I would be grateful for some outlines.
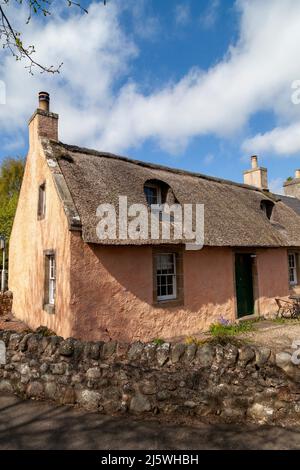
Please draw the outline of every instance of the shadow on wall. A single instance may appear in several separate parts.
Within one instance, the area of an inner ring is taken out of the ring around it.
[[[102,280],[110,291],[111,288],[111,295],[117,294],[121,290],[124,296],[132,294],[139,300],[152,306],[153,302],[153,278],[152,251],[152,247],[127,247],[115,246],[109,247],[93,246],[92,250],[100,265],[102,265],[107,273],[107,277]]]
[[[31,258],[29,263],[27,259],[23,259],[23,263],[27,263],[25,272],[24,266],[14,267],[14,271],[12,287],[14,297],[13,304],[13,314],[33,328],[43,325],[54,331],[58,334],[66,337],[71,335],[71,323],[73,320],[69,303],[70,293],[69,276],[70,268],[66,261],[69,259],[69,243],[60,243],[59,234],[55,234],[51,242],[49,242],[49,234],[45,233],[40,233],[38,243],[39,249],[36,255]],[[56,313],[51,315],[43,310],[45,288],[44,284],[45,270],[45,265],[44,254],[41,247],[50,249],[54,246],[59,246],[59,250],[56,251],[57,263],[57,298]],[[63,264],[62,268],[59,264]]]

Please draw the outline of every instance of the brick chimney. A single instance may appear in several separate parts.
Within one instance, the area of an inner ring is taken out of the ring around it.
[[[289,179],[285,181],[283,186],[285,195],[290,196],[296,197],[300,199],[300,171],[298,168],[295,172],[295,177],[293,178],[289,178]]]
[[[258,158],[256,155],[251,157],[251,169],[246,171],[244,171],[244,183],[248,185],[254,186],[260,189],[267,190],[268,190],[267,168],[261,167],[258,166]]]
[[[39,92],[39,102],[38,107],[29,121],[29,127],[30,147],[34,147],[38,139],[42,137],[47,138],[54,140],[58,140],[58,114],[50,112],[50,95],[46,92]]]

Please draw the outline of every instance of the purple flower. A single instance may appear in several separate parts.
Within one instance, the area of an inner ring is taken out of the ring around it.
[[[219,319],[219,323],[224,326],[228,326],[230,325],[230,321],[226,319],[222,316],[220,316]]]

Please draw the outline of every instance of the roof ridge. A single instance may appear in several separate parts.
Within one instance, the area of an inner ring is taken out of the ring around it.
[[[250,186],[212,177],[135,160],[104,152],[69,145],[42,138],[42,143],[51,168],[56,161],[65,180],[81,222],[82,237],[85,242],[95,244],[124,245],[161,245],[164,240],[151,238],[131,240],[110,239],[100,240],[97,235],[96,228],[98,223],[97,208],[102,203],[118,204],[118,195],[127,196],[129,203],[146,203],[143,187],[145,181],[156,178],[167,182],[173,190],[174,195],[181,205],[201,203],[205,205],[205,234],[204,242],[205,246],[256,247],[300,247],[300,199],[297,205],[295,199],[281,197],[283,201],[277,204],[274,220],[277,225],[271,223],[261,209],[261,200],[280,201],[280,197],[270,192]],[[193,214],[193,224],[196,220],[196,214]],[[177,244],[171,237],[170,242]],[[131,178],[129,186],[127,178]]]
[[[70,151],[79,153],[83,153],[100,157],[107,157],[112,158],[147,168],[154,169],[171,172],[175,174],[183,175],[200,178],[217,183],[230,185],[247,189],[254,191],[263,193],[264,195],[271,194],[268,190],[262,190],[253,186],[221,178],[211,176],[196,172],[170,167],[149,162],[145,162],[140,160],[133,159],[129,157],[118,155],[108,152],[100,151],[96,150],[63,143],[64,142],[51,140],[51,143],[62,147]]]

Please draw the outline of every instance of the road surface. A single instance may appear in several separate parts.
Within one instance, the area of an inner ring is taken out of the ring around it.
[[[280,427],[239,425],[211,425],[200,423],[195,427],[181,425],[163,424],[157,421],[145,421],[137,420],[132,417],[112,417],[64,406],[59,406],[52,403],[33,401],[23,401],[14,396],[0,393],[0,450],[62,450],[135,450],[139,449],[154,450],[221,449],[300,449],[300,428],[285,429]]]

